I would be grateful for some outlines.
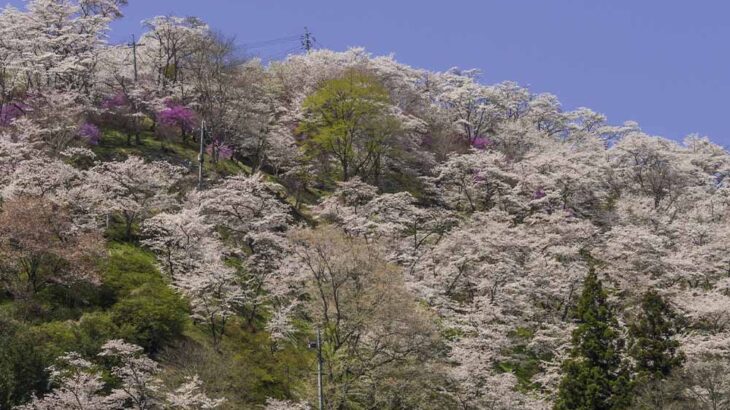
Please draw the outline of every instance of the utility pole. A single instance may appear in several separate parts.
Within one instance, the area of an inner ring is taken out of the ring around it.
[[[303,49],[308,53],[310,52],[313,47],[314,43],[316,40],[306,26],[305,28],[304,26],[304,33],[301,37],[301,44]]]
[[[138,78],[137,57],[137,47],[139,46],[143,46],[143,44],[137,44],[135,36],[136,35],[132,34],[132,41],[129,45],[132,47],[133,55],[133,61],[134,77],[134,81],[137,82]]]
[[[317,350],[317,381],[318,403],[318,410],[324,410],[323,380],[323,360],[322,355],[321,332],[319,326],[317,326],[317,337],[316,342],[309,342],[308,345],[309,349],[316,348]]]
[[[199,164],[198,181],[198,190],[202,190],[203,184],[203,176],[204,154],[204,148],[205,126],[205,121],[201,119],[200,134],[200,145],[198,159]]]
[[[317,353],[318,366],[318,396],[319,410],[323,410],[324,400],[323,394],[322,375],[322,366],[323,362],[322,358],[321,337],[321,332],[319,327],[317,327],[317,348],[318,354]]]

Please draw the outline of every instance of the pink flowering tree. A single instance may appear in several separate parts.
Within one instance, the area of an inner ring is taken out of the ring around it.
[[[492,140],[488,138],[484,137],[476,137],[471,143],[472,147],[479,150],[484,150],[490,148],[494,144]]]
[[[4,104],[0,105],[0,127],[4,127],[9,125],[16,119],[24,115],[26,109],[28,108],[25,104],[17,102],[11,102]]]
[[[80,139],[89,145],[98,145],[100,142],[102,137],[102,133],[100,129],[95,125],[89,122],[85,122],[80,126],[78,131],[78,135]]]
[[[168,128],[177,129],[182,134],[183,139],[192,132],[196,125],[197,119],[197,115],[192,109],[180,104],[172,102],[168,102],[167,107],[161,111],[157,113],[157,120],[158,124]]]
[[[218,136],[213,139],[211,143],[206,146],[206,152],[211,158],[213,163],[217,163],[221,159],[231,159],[234,151],[233,147],[229,145],[224,142],[222,137]]]

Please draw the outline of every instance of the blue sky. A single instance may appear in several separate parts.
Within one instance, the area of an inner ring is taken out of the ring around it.
[[[444,70],[453,66],[482,69],[484,83],[512,80],[529,87],[534,92],[550,92],[557,95],[566,109],[585,106],[606,114],[612,124],[635,119],[647,133],[679,139],[692,132],[709,136],[717,142],[730,146],[730,107],[726,99],[730,92],[730,2],[721,0],[632,0],[455,0],[445,1],[381,0],[130,0],[125,19],[114,24],[111,39],[117,43],[140,31],[139,21],[159,14],[195,15],[207,21],[213,28],[235,37],[239,43],[257,42],[300,34],[307,25],[324,47],[339,50],[361,45],[376,55],[394,53],[399,61],[422,68]],[[253,50],[265,57],[276,57],[297,46],[296,39]]]

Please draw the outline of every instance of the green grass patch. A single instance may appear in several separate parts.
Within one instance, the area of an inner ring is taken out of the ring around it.
[[[117,130],[105,129],[101,142],[93,148],[94,153],[103,161],[122,160],[131,155],[139,156],[151,161],[164,160],[176,165],[182,166],[192,172],[197,172],[197,161],[199,149],[198,144],[189,137],[185,140],[179,139],[162,141],[156,138],[148,131],[141,133],[140,140],[141,144],[137,144],[133,137],[128,141],[128,135]],[[251,173],[251,167],[233,160],[221,160],[213,164],[207,155],[204,170],[207,174],[224,175],[231,175],[241,173]]]
[[[527,347],[534,336],[534,330],[526,327],[517,327],[507,335],[511,342],[509,348],[502,352],[506,359],[495,363],[494,367],[498,372],[507,373],[512,373],[517,377],[518,381],[517,390],[524,392],[541,388],[539,383],[531,382],[534,376],[542,371],[542,362],[552,359],[550,357],[538,355]]]

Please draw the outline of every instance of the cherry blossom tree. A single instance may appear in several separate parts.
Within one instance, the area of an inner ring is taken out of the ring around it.
[[[108,24],[115,18],[121,16],[119,8],[125,1],[95,0],[84,0],[78,1],[32,0],[26,6],[26,11],[22,12],[11,7],[4,10],[3,15],[7,49],[6,60],[10,81],[4,83],[4,94],[21,84],[13,81],[22,77],[31,90],[41,93],[50,89],[67,91],[71,89],[89,95],[94,84],[96,71],[97,54],[104,44],[104,36],[108,29]]]
[[[140,410],[163,408],[186,409],[211,409],[219,407],[226,400],[209,398],[204,392],[202,383],[197,375],[187,378],[183,384],[173,390],[166,392],[157,376],[160,371],[159,365],[143,353],[142,348],[119,339],[106,341],[97,357],[102,364],[95,364],[75,352],[67,353],[59,358],[56,365],[50,367],[51,377],[57,387],[41,398],[36,397],[29,403],[16,408],[24,410],[72,409],[76,410],[93,409],[106,410],[130,408]],[[103,377],[102,371],[105,367],[109,369],[109,373],[119,387],[109,388],[107,377]]]
[[[477,82],[478,72],[473,70],[462,71],[453,67],[452,69],[436,77],[436,83],[439,88],[438,93],[434,96],[435,104],[447,111],[454,125],[465,138],[467,145],[473,144],[477,139],[487,137],[491,133],[497,119],[497,112],[490,100],[491,93],[487,87],[483,86]]]
[[[197,209],[185,209],[177,214],[160,214],[144,222],[143,233],[149,238],[142,241],[156,252],[163,268],[172,280],[173,286],[190,298],[194,320],[204,324],[212,337],[214,346],[218,347],[224,334],[227,321],[233,316],[246,299],[246,294],[236,276],[235,270],[224,262],[225,247],[217,238],[210,225],[206,224]]]
[[[120,388],[113,389],[109,397],[123,402],[128,400],[132,402],[133,408],[142,409],[147,409],[152,407],[160,387],[159,382],[154,376],[159,370],[159,365],[144,354],[142,348],[119,339],[114,339],[106,342],[98,356],[111,361],[111,373],[121,384]]]
[[[203,390],[203,384],[197,375],[186,378],[186,382],[173,392],[167,394],[167,400],[168,404],[171,408],[185,410],[208,409],[213,409],[218,407],[224,403],[226,399],[212,399],[207,396]]]
[[[227,178],[217,185],[205,190],[193,193],[189,201],[198,204],[201,212],[210,223],[226,228],[236,235],[242,243],[248,242],[247,235],[258,232],[275,231],[281,231],[285,229],[290,220],[288,206],[279,198],[276,185],[266,182],[264,174],[256,174],[250,177],[242,176],[235,176]]]
[[[338,183],[338,187],[332,195],[323,201],[315,210],[321,220],[338,225],[349,235],[362,237],[370,241],[387,244],[390,250],[387,258],[406,267],[412,273],[419,259],[430,250],[432,245],[438,243],[445,233],[458,222],[451,212],[431,208],[419,207],[415,198],[406,192],[377,195],[377,188],[356,179]]]
[[[36,132],[30,135],[31,141],[43,142],[52,152],[56,153],[60,152],[81,136],[79,126],[82,118],[84,99],[79,94],[69,91],[60,92],[56,91],[50,91],[28,100],[28,105],[33,108],[31,113],[28,117],[35,125]]]
[[[176,91],[181,91],[178,86],[184,84],[184,62],[194,51],[195,42],[208,31],[208,27],[200,20],[194,17],[186,18],[171,16],[158,16],[142,22],[148,30],[140,40],[146,44],[146,48],[142,51],[141,61],[154,67],[157,85],[163,89],[175,87]]]
[[[556,96],[534,93],[515,83],[485,84],[472,69],[435,73],[398,63],[392,56],[374,56],[359,48],[342,51],[316,50],[267,64],[237,59],[233,43],[194,18],[157,17],[147,21],[135,73],[130,47],[105,45],[104,35],[125,2],[120,0],[32,0],[23,11],[8,6],[0,14],[0,240],[2,292],[12,300],[31,297],[39,289],[99,281],[91,262],[102,256],[101,218],[122,219],[127,240],[139,229],[141,245],[152,251],[170,284],[189,301],[193,321],[208,332],[215,348],[233,331],[232,321],[253,333],[264,327],[274,353],[299,340],[308,325],[319,323],[324,329],[327,395],[336,404],[371,407],[538,409],[551,407],[563,375],[559,364],[569,356],[574,307],[588,267],[594,266],[623,327],[643,293],[652,288],[679,312],[684,323],[676,348],[687,353],[686,364],[657,386],[658,399],[637,391],[637,406],[662,402],[667,407],[725,408],[728,404],[730,261],[730,159],[726,149],[694,134],[681,143],[645,134],[635,121],[612,125],[604,115],[583,107],[564,112]],[[203,394],[199,379],[190,378],[175,392],[156,383],[158,366],[137,349],[116,341],[95,359],[68,354],[57,363],[52,393],[33,401],[28,408],[127,407],[199,408],[221,405]],[[93,144],[104,130],[125,132],[130,146],[146,132],[192,131],[194,115],[205,119],[211,139],[204,141],[209,156],[246,163],[252,173],[211,178],[204,190],[188,192],[183,169],[163,160],[149,162],[135,156],[110,162]],[[330,102],[353,107],[332,89],[357,97],[363,122],[326,121]],[[333,157],[348,161],[346,182],[323,178],[344,165]],[[271,399],[269,408],[306,408],[306,404]],[[348,89],[347,79],[358,80],[367,91]],[[346,123],[355,134],[345,139],[338,126]],[[336,153],[328,144],[344,143]]]
[[[495,206],[508,209],[520,204],[512,200],[513,190],[518,181],[518,176],[511,172],[505,156],[497,153],[485,151],[476,151],[471,153],[462,155],[454,155],[445,162],[439,165],[434,171],[435,176],[427,180],[433,185],[436,197],[448,206],[458,210],[474,211],[487,210]]]
[[[99,409],[111,408],[123,404],[103,395],[104,383],[101,376],[93,364],[76,353],[68,353],[57,359],[57,364],[49,368],[51,375],[51,380],[59,385],[54,390],[41,398],[34,398],[31,403],[16,408],[23,410],[49,410],[61,408],[79,410],[90,408]]]
[[[183,169],[165,162],[146,162],[139,157],[131,156],[127,160],[123,161],[101,163],[88,171],[87,177],[91,182],[93,189],[87,192],[90,202],[94,203],[99,214],[120,214],[124,222],[126,239],[131,239],[133,225],[157,212],[163,211],[176,205],[176,196],[171,187],[182,179]]]

